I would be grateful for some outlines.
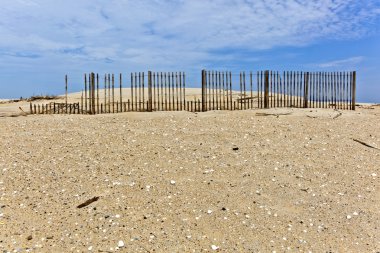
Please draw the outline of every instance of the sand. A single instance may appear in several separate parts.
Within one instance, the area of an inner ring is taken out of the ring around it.
[[[380,150],[365,146],[352,139],[357,139],[380,149],[380,106],[370,106],[352,111],[336,111],[329,109],[281,109],[234,111],[215,111],[203,113],[175,112],[129,113],[90,116],[78,115],[31,115],[23,117],[0,117],[0,252],[229,252],[380,252],[380,180]],[[76,207],[95,196],[100,198],[82,209]],[[279,116],[257,116],[261,113],[271,113]]]

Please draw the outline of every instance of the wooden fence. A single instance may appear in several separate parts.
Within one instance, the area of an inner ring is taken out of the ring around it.
[[[324,108],[347,109],[355,110],[356,78],[356,72],[285,72],[281,73],[271,71],[257,72],[258,94],[258,103],[260,108],[288,107],[305,108]]]
[[[209,71],[203,70],[198,94],[187,95],[186,78],[185,72],[166,72],[130,73],[130,83],[123,86],[123,77],[121,73],[115,80],[115,74],[105,74],[103,78],[93,73],[84,75],[84,89],[78,102],[69,103],[67,95],[68,80],[65,76],[65,86],[66,92],[65,103],[30,104],[30,113],[35,114],[95,114],[129,112],[174,111],[187,111],[196,112],[212,110],[243,110],[255,108],[270,108],[285,107],[308,108],[324,108],[347,109],[355,110],[356,78],[356,72],[284,72],[262,71],[246,73],[241,71],[237,76],[231,72]],[[103,82],[103,89],[101,89],[101,82]],[[119,94],[115,96],[115,90]]]

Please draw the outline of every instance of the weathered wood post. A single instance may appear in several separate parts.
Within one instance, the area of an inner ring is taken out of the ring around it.
[[[269,72],[267,69],[265,72],[264,92],[264,108],[269,108]]]
[[[87,111],[87,74],[84,74],[85,87],[84,96],[85,94],[84,98],[84,101],[85,111]]]
[[[97,111],[98,115],[100,113],[100,109],[99,106],[100,102],[99,99],[100,101],[99,92],[99,75],[98,72],[96,76],[97,88]]]
[[[81,98],[80,113],[83,114],[83,89],[82,91]],[[55,102],[54,104],[54,114],[55,112]]]
[[[207,110],[207,74],[206,70],[202,70],[202,112],[206,112]]]
[[[33,109],[32,102],[30,102],[30,114],[33,114]]]
[[[148,71],[148,111],[151,112],[152,112],[153,107],[152,92],[152,72],[150,71]]]
[[[114,82],[114,74],[112,74],[112,113],[115,113],[115,100],[114,87],[115,89],[114,85],[115,87]]]
[[[120,94],[120,111],[123,112],[123,108],[122,104],[123,106],[122,93],[122,75],[120,72],[119,78]]]
[[[93,73],[91,73],[91,112],[92,114],[96,114],[95,99],[96,99],[95,92],[95,74]]]
[[[67,100],[68,96],[68,78],[66,74],[65,76],[65,104],[66,112],[67,114],[67,110],[68,102]]]
[[[355,110],[356,106],[356,71],[353,71],[352,74],[352,91],[351,96],[352,96],[351,100],[352,98],[352,102],[351,109],[354,110]]]
[[[183,81],[183,98],[184,106],[186,106],[186,75],[184,71],[183,73],[183,77],[182,75]]]
[[[309,72],[304,72],[304,100],[304,108],[308,108],[308,102],[309,86]]]

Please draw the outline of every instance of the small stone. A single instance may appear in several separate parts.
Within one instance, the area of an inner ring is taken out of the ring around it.
[[[175,185],[176,183],[176,181],[172,180],[170,182],[171,185]]]
[[[118,242],[118,247],[121,248],[125,246],[124,242],[121,240]]]
[[[354,212],[353,214],[354,216],[358,216],[360,214],[358,212]]]
[[[234,151],[238,151],[240,149],[238,147],[234,147],[232,148]]]
[[[92,251],[93,247],[94,246],[91,246],[87,248],[89,249],[87,250]]]
[[[25,239],[30,240],[34,239],[33,238],[32,235],[30,235]]]
[[[219,247],[215,245],[211,245],[212,250],[218,250],[219,248]]]
[[[347,215],[346,217],[347,219],[351,219],[353,217],[351,215]]]
[[[121,215],[117,214],[116,213],[115,218],[120,218],[120,216]]]
[[[212,213],[212,210],[208,210],[207,213],[210,214]]]

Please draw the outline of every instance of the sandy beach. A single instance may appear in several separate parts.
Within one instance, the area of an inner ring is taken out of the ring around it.
[[[280,109],[233,111],[212,111],[204,113],[174,112],[128,113],[89,116],[85,115],[34,115],[0,118],[0,252],[380,252],[380,180],[380,106],[367,105],[354,111],[337,111],[330,109]],[[3,113],[16,112],[18,107],[26,104],[0,104]],[[95,197],[99,199],[82,208],[77,206]]]

